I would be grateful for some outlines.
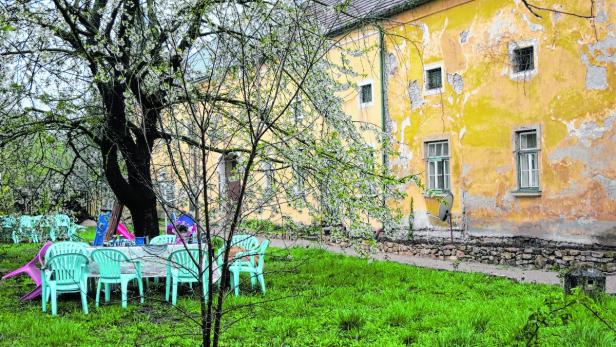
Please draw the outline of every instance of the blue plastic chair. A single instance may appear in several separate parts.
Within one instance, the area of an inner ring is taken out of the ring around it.
[[[51,299],[52,315],[57,315],[57,298],[59,294],[68,293],[79,292],[81,296],[82,308],[85,314],[88,314],[87,293],[88,258],[81,254],[72,254],[62,254],[51,257],[45,264],[45,269],[51,274],[46,280],[48,288],[42,295],[42,311],[46,313],[46,305],[48,300]]]
[[[98,219],[96,229],[95,238],[93,242],[93,246],[102,246],[104,242],[105,233],[108,225],[111,214],[110,212],[105,212],[107,213],[100,213]]]
[[[260,284],[262,293],[266,294],[266,288],[263,271],[265,258],[265,253],[269,245],[269,240],[264,240],[259,247],[258,251],[249,251],[237,253],[229,268],[231,274],[230,279],[230,285],[234,290],[235,296],[239,296],[239,284],[240,274],[244,272],[250,274],[251,286],[253,288],[257,281]],[[258,259],[255,264],[255,256],[258,255]]]
[[[144,300],[141,267],[140,261],[132,261],[123,253],[117,250],[111,249],[97,249],[92,252],[91,256],[94,261],[99,267],[100,276],[98,282],[96,296],[96,307],[99,306],[100,293],[102,284],[105,284],[105,302],[110,302],[110,284],[120,284],[122,300],[121,304],[123,309],[127,307],[127,288],[130,281],[137,281],[141,303],[143,304]],[[122,264],[130,264],[129,269],[134,270],[127,273],[122,271]]]

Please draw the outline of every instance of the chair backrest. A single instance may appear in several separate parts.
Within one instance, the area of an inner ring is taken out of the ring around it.
[[[81,254],[87,256],[87,250],[88,244],[82,242],[64,241],[55,243],[48,248],[45,257],[45,264],[53,257],[57,255],[64,254]]]
[[[168,264],[170,267],[178,269],[178,277],[183,278],[197,278],[199,271],[197,264],[199,260],[199,249],[192,248],[187,250],[185,249],[178,250],[171,253],[168,259]],[[202,270],[206,271],[208,262],[206,250],[203,250],[203,265]],[[190,255],[190,254],[192,254],[192,259]]]
[[[87,270],[88,259],[85,255],[79,254],[72,253],[68,254],[60,254],[53,256],[47,260],[46,266],[53,272],[53,280],[55,280],[57,284],[63,285],[76,284],[80,282]]]
[[[17,223],[15,217],[11,216],[5,216],[0,219],[1,222],[0,227],[3,228],[11,229],[15,227]]]
[[[265,254],[270,242],[269,240],[264,240],[259,247],[259,253],[258,251],[259,257],[257,267],[258,269],[262,270],[264,265],[265,255]]]
[[[150,240],[150,245],[172,245],[176,243],[176,236],[174,235],[159,235]]]
[[[65,214],[56,214],[54,217],[56,227],[64,227],[68,228],[71,226],[72,222],[69,216]]]
[[[91,257],[98,265],[101,278],[114,279],[120,278],[121,272],[121,268],[122,262],[125,262],[129,260],[127,256],[120,251],[112,249],[97,249],[92,252]]]
[[[255,250],[257,250],[259,243],[258,239],[254,236],[246,234],[240,234],[232,236],[232,241],[230,247],[239,247],[244,249],[248,251]]]
[[[34,228],[34,221],[33,217],[26,215],[22,215],[19,219],[19,228]]]

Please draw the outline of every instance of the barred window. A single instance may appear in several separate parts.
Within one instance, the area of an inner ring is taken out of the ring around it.
[[[534,61],[534,47],[532,46],[526,47],[513,49],[512,63],[513,67],[513,72],[516,73],[525,72],[534,70],[535,66]]]
[[[426,90],[434,90],[442,88],[442,70],[439,66],[438,68],[435,68],[426,70]]]
[[[360,86],[360,104],[367,104],[371,103],[373,98],[372,95],[372,85],[373,84],[369,83]]]

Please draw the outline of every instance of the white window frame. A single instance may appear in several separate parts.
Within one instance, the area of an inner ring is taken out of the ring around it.
[[[358,97],[359,107],[362,108],[373,106],[374,102],[374,84],[372,80],[363,80],[358,83]],[[371,101],[369,102],[362,102],[362,87],[367,85],[371,85]]]
[[[445,193],[451,191],[451,154],[450,141],[447,139],[437,139],[433,140],[428,140],[424,141],[424,149],[426,164],[427,187],[429,191],[433,191],[439,193]],[[441,145],[441,153],[438,155],[430,155],[430,150],[431,146],[435,146],[437,145]],[[438,177],[443,175],[443,187],[438,186]],[[442,153],[442,144],[447,144],[447,154]],[[439,173],[438,164],[439,162],[443,162],[441,174]],[[431,174],[431,166],[434,166],[434,174]]]
[[[444,69],[443,62],[438,62],[424,65],[423,77],[424,91],[424,95],[428,96],[431,95],[439,94],[443,92],[445,71]],[[428,89],[428,71],[436,68],[440,68],[441,72],[441,88]]]
[[[518,81],[527,80],[537,75],[539,66],[538,51],[538,43],[536,39],[532,39],[528,40],[510,42],[508,45],[509,69],[509,76],[511,80]],[[533,69],[528,71],[514,72],[514,50],[519,49],[526,48],[528,47],[533,47]]]

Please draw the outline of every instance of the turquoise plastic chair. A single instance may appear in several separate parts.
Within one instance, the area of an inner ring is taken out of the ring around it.
[[[144,304],[143,286],[141,268],[141,263],[138,261],[132,261],[123,253],[117,250],[111,249],[97,249],[92,252],[91,256],[94,261],[98,265],[100,274],[98,281],[96,296],[96,307],[99,306],[100,293],[102,284],[105,284],[105,302],[110,302],[110,284],[120,284],[122,300],[121,304],[123,309],[127,307],[127,288],[130,281],[137,281],[140,298],[140,303]],[[131,264],[135,272],[122,273],[122,264]]]
[[[168,259],[167,268],[166,289],[165,296],[165,300],[169,301],[170,288],[172,291],[172,305],[176,306],[177,296],[177,291],[179,283],[189,283],[191,284],[199,281],[199,271],[196,262],[199,262],[199,249],[182,249],[172,252]],[[207,268],[208,264],[207,259],[207,251],[203,249],[203,273],[201,276],[202,279],[203,295],[207,296],[208,290],[207,286],[208,280],[208,273]]]
[[[150,240],[150,245],[174,245],[176,242],[176,236],[174,235],[159,235]]]
[[[258,280],[263,294],[266,294],[266,288],[263,271],[266,250],[269,245],[269,240],[264,240],[259,247],[258,251],[249,251],[237,253],[229,268],[230,274],[230,285],[234,290],[235,296],[239,296],[239,284],[240,274],[243,272],[250,273],[251,278],[251,287],[255,287],[254,286]],[[254,257],[257,253],[259,257],[256,265]]]
[[[87,243],[79,242],[63,241],[65,242],[58,242],[53,244],[49,247],[44,255],[45,263],[46,265],[51,258],[58,255],[71,254],[79,254],[88,257],[88,252],[86,248],[89,246]],[[49,271],[43,271],[42,282],[41,286],[42,290],[42,296],[45,297],[48,289],[47,283],[50,278],[51,274]]]
[[[81,254],[61,254],[52,257],[46,262],[45,267],[46,271],[50,273],[50,277],[46,279],[48,290],[42,294],[42,311],[46,313],[46,305],[48,300],[51,299],[52,315],[57,315],[57,298],[59,294],[79,292],[81,296],[82,308],[85,314],[88,314],[87,293],[88,258]]]
[[[21,242],[21,238],[30,238],[34,242],[38,242],[33,240],[37,239],[35,232],[35,220],[33,217],[26,215],[22,215],[19,219],[18,227],[13,230],[12,238],[14,243],[18,243]]]
[[[12,216],[3,216],[0,225],[0,229],[2,229],[3,238],[7,239],[9,234],[11,239],[14,243],[16,243],[13,234],[14,236],[14,230],[16,229],[17,225],[17,220]]]
[[[57,236],[56,229],[55,220],[53,216],[41,216],[35,219],[36,223],[35,229],[38,230],[41,237],[41,242],[48,239],[55,243]]]
[[[57,232],[57,236],[63,239],[68,239],[69,237],[69,232],[71,228],[72,222],[69,216],[64,214],[56,214],[54,217],[54,222],[55,228]]]

